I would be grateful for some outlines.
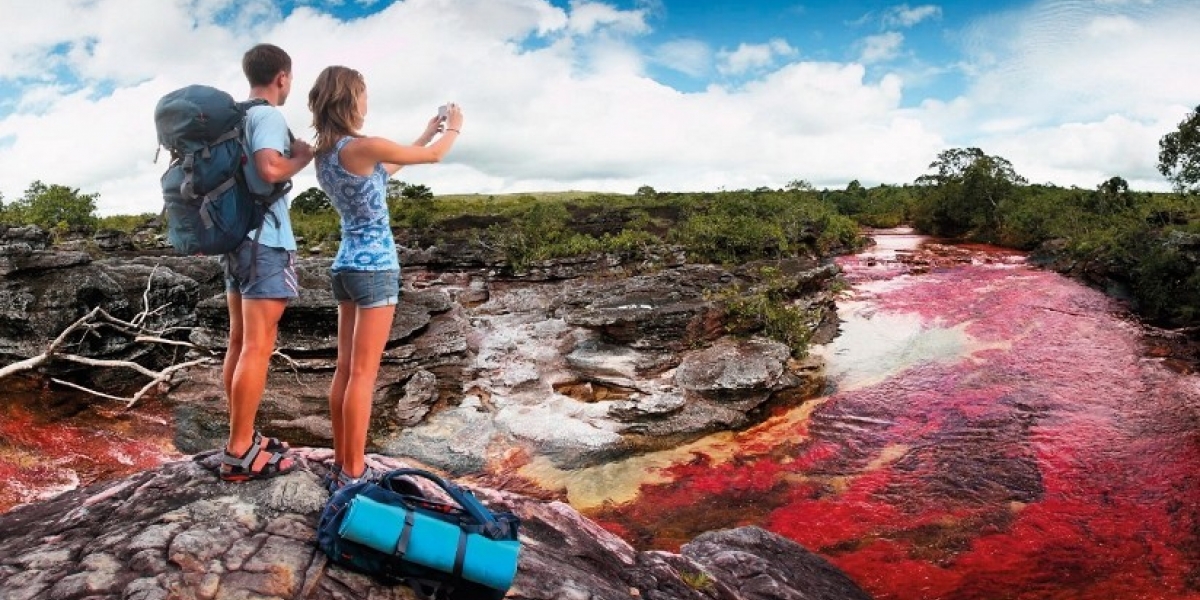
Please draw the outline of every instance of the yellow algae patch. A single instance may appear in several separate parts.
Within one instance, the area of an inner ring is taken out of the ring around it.
[[[866,465],[865,472],[875,471],[887,466],[906,455],[911,450],[911,446],[902,444],[894,444],[885,447],[876,458]]]

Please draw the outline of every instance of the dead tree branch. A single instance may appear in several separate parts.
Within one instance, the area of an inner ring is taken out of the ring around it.
[[[10,364],[0,369],[0,379],[19,373],[39,369],[49,362],[56,360],[96,367],[129,369],[151,380],[129,398],[115,396],[74,383],[55,378],[50,381],[99,397],[125,402],[128,409],[152,391],[166,387],[175,373],[197,365],[209,364],[215,361],[212,350],[186,341],[170,339],[168,335],[190,330],[191,328],[172,327],[162,330],[154,330],[146,327],[147,319],[163,312],[170,304],[150,308],[150,296],[156,266],[149,276],[143,297],[143,310],[128,321],[114,317],[102,308],[97,306],[71,324],[54,339],[41,354]],[[85,357],[68,351],[69,341],[73,334],[82,331],[85,338],[89,335],[100,335],[99,330],[107,328],[131,338],[134,344],[151,344],[181,347],[208,355],[157,370],[151,369],[131,360],[117,360]]]

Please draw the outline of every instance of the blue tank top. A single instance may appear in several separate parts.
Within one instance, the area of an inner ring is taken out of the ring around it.
[[[347,136],[339,140],[332,151],[316,155],[315,163],[318,182],[340,215],[341,231],[341,242],[332,266],[335,271],[365,271],[398,270],[400,266],[390,225],[390,217],[386,199],[388,173],[380,162],[368,177],[349,173],[341,164],[339,155],[344,146],[355,138]]]

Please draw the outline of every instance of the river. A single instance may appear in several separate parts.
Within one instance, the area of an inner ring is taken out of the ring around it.
[[[170,417],[171,409],[157,399],[145,401],[131,410],[126,410],[124,401],[101,400],[79,392],[46,389],[19,378],[5,381],[0,400],[0,484],[0,512],[96,482],[120,478],[184,457],[173,446],[174,427]]]
[[[829,559],[880,600],[979,599],[1200,599],[1200,376],[1173,371],[1143,350],[1143,330],[1114,299],[1062,276],[1027,265],[1022,255],[996,248],[952,246],[920,251],[925,239],[902,231],[879,232],[872,250],[839,260],[851,287],[838,305],[843,322],[835,342],[813,350],[826,358],[831,386],[826,396],[774,415],[766,422],[743,432],[716,435],[683,448],[559,477],[573,504],[639,547],[672,550],[704,530],[756,524],[786,536]]]

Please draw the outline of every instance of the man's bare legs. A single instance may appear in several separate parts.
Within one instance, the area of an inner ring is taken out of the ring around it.
[[[270,359],[275,347],[279,321],[287,304],[286,299],[248,299],[235,292],[228,292],[227,298],[230,320],[229,344],[224,363],[223,382],[228,401],[230,432],[225,451],[232,456],[244,456],[253,442],[255,418],[266,384]],[[258,472],[272,456],[270,452],[260,452],[250,469]],[[291,466],[292,458],[284,458],[278,466],[284,470]],[[265,438],[262,443],[265,450],[267,442]]]
[[[353,301],[341,301],[339,305],[338,342],[338,359],[330,394],[331,423],[333,428],[335,456],[334,461],[348,477],[360,477],[365,471],[365,449],[373,395],[381,358],[389,336],[396,306],[392,305],[370,308],[358,308]]]

